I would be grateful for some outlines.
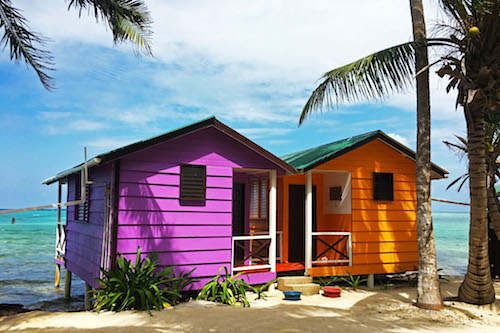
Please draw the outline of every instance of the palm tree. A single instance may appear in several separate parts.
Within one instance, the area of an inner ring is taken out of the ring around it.
[[[498,94],[500,87],[500,23],[499,17],[500,0],[440,0],[441,5],[449,19],[448,23],[437,25],[437,33],[443,37],[427,38],[425,44],[431,47],[438,46],[441,53],[439,60],[430,65],[422,66],[424,62],[417,59],[417,78],[428,71],[432,65],[441,64],[438,75],[451,79],[446,91],[458,89],[457,104],[463,107],[467,123],[470,177],[471,226],[469,245],[469,262],[467,274],[459,291],[459,300],[475,304],[484,304],[493,302],[495,298],[489,270],[487,227],[487,207],[485,142],[484,115],[497,119],[500,109]],[[371,99],[383,97],[391,93],[404,91],[407,86],[413,83],[415,58],[421,56],[422,41],[424,37],[417,35],[414,42],[401,44],[375,53],[347,65],[328,72],[322,77],[323,82],[315,89],[304,107],[299,123],[304,121],[308,114],[330,105],[364,98]],[[430,221],[430,209],[426,201],[429,188],[425,180],[428,166],[424,164],[424,169],[420,175],[417,167],[417,216],[419,238],[426,234],[431,238],[419,239],[419,260],[420,264],[419,273],[430,272],[429,281],[433,282],[437,277],[435,270],[435,252]],[[421,155],[427,151],[425,134],[428,129],[427,118],[421,119],[418,114],[417,161],[424,163],[427,159]],[[431,299],[437,300],[438,290],[431,283],[429,291],[418,288],[419,305],[425,304],[423,293],[433,292]],[[410,1],[415,32],[416,16],[422,7],[420,1]],[[425,277],[419,277],[419,284],[426,281]],[[422,252],[423,243],[426,250],[431,252]],[[417,104],[421,103],[420,95],[417,100]],[[417,95],[419,92],[417,79]],[[436,308],[440,307],[436,301]]]
[[[414,73],[420,73],[416,79],[417,107],[417,140],[416,163],[417,219],[418,246],[419,252],[419,276],[417,288],[417,306],[427,309],[439,310],[444,308],[440,291],[436,259],[434,235],[432,224],[431,198],[430,194],[431,180],[430,143],[430,111],[429,82],[427,42],[422,0],[410,0],[411,13],[413,28],[414,42],[401,44],[373,54],[347,65],[328,72],[322,77],[323,81],[312,94],[303,109],[299,124],[305,120],[308,114],[322,108],[324,104],[331,105],[333,101],[340,102],[363,99],[375,99],[383,97],[395,92],[403,92],[413,81]]]
[[[137,54],[152,55],[151,40],[152,33],[151,28],[152,20],[146,5],[143,0],[69,0],[68,10],[73,9],[78,10],[80,15],[86,10],[95,16],[97,21],[101,20],[109,26],[113,34],[114,44],[130,41],[135,45]],[[23,61],[30,67],[34,69],[44,87],[48,90],[54,89],[53,78],[47,73],[53,70],[54,61],[51,53],[43,48],[47,40],[40,34],[29,29],[26,18],[22,15],[20,10],[14,7],[11,0],[0,0],[0,27],[5,31],[0,42],[4,48],[8,47],[10,52],[10,59],[18,63]]]
[[[498,161],[500,156],[500,116],[495,119],[491,119],[491,117],[487,117],[485,123],[485,137],[486,141],[485,148],[485,153],[487,164],[487,191],[488,219],[493,228],[498,239],[500,239],[500,203],[497,196],[495,186],[496,180],[500,178],[500,165]],[[457,136],[458,142],[456,143],[445,141],[444,142],[450,149],[458,153],[460,157],[468,155],[468,145],[467,140],[461,137]],[[457,184],[458,188],[457,191],[460,191],[465,183],[469,180],[469,173],[466,173],[451,182],[447,188],[448,189]]]

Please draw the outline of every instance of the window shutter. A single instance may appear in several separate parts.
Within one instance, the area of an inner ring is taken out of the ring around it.
[[[258,179],[252,179],[250,185],[250,218],[258,218],[259,216],[259,184]]]
[[[206,166],[190,165],[181,165],[180,186],[180,199],[195,200],[205,200],[206,194]]]
[[[266,218],[267,216],[267,190],[268,192],[267,185],[267,180],[265,179],[261,179],[260,182],[260,218]]]
[[[393,201],[394,197],[393,182],[393,173],[373,173],[373,194],[374,200],[385,201]]]

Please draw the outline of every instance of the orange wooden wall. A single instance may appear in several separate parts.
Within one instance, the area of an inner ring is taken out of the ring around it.
[[[353,244],[353,267],[333,266],[313,267],[309,274],[316,276],[345,275],[347,270],[353,275],[392,273],[402,270],[411,270],[418,265],[417,235],[416,226],[416,202],[415,163],[395,150],[378,140],[375,140],[319,166],[314,170],[330,170],[349,171],[352,175],[352,218],[342,217],[343,221],[341,228],[337,218],[333,229],[352,230]],[[283,231],[283,248],[285,262],[288,257],[288,184],[304,184],[305,175],[284,176],[281,180],[283,204],[281,211]],[[394,201],[373,201],[373,172],[385,172],[394,174]],[[322,202],[320,198],[321,174],[313,174],[313,184],[317,186],[318,202],[317,210],[318,218],[318,229],[326,223],[330,226],[332,218],[322,214]]]

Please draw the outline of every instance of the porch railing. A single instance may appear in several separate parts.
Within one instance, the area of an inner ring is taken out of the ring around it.
[[[329,263],[334,264],[343,263],[347,263],[352,267],[352,236],[350,232],[312,232],[311,236],[314,242],[314,238],[322,244],[327,248],[316,255],[312,254],[312,264],[327,264]],[[339,255],[340,259],[333,259],[321,260],[320,258],[324,255],[331,251]],[[330,242],[324,239],[325,236],[339,236],[341,237],[334,242],[330,241]],[[345,244],[344,248],[340,248],[339,245],[344,243],[345,240]],[[315,244],[312,241],[311,244]]]
[[[233,272],[264,269],[271,269],[272,265],[269,262],[268,254],[271,241],[271,236],[268,234],[264,235],[240,236],[233,236],[232,247],[232,257],[231,266]],[[243,259],[236,258],[237,249],[242,250]]]

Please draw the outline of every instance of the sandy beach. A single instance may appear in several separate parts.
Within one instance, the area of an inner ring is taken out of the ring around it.
[[[54,312],[34,311],[0,318],[0,332],[171,332],[312,332],[336,330],[342,332],[466,332],[497,332],[500,325],[500,281],[495,281],[497,299],[494,304],[486,306],[475,306],[452,301],[445,301],[446,309],[438,312],[421,310],[412,305],[415,299],[415,289],[406,286],[396,287],[386,290],[374,290],[342,291],[342,298],[332,299],[319,295],[304,297],[298,302],[283,301],[282,293],[278,291],[271,292],[266,300],[252,300],[250,308],[233,308],[206,302],[189,302],[173,308],[149,314],[130,311],[119,313],[102,312],[98,314],[93,312]],[[461,279],[455,278],[441,284],[442,293],[445,298],[456,296]]]

